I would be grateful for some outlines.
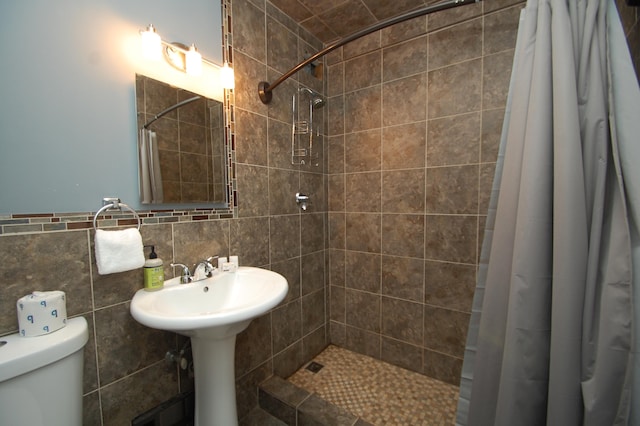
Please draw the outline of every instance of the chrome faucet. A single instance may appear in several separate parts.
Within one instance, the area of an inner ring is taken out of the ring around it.
[[[189,269],[185,264],[179,263],[171,263],[170,266],[173,267],[181,267],[182,269],[180,283],[182,284],[199,281],[208,278],[212,276],[214,271],[218,268],[211,263],[211,261],[218,258],[218,256],[213,256],[203,260],[202,260],[195,265],[194,271],[192,274]]]
[[[193,278],[191,275],[191,271],[189,271],[189,267],[186,265],[182,263],[172,263],[170,267],[174,268],[179,265],[182,269],[182,274],[180,274],[180,284],[183,284],[190,283]]]
[[[218,258],[218,256],[213,256],[208,258],[197,263],[193,273],[193,277],[192,281],[199,281],[211,277],[213,273],[217,268],[210,263],[213,260]]]

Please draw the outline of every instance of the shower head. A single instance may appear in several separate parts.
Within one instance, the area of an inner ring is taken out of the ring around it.
[[[324,99],[320,98],[314,98],[312,101],[312,106],[314,109],[318,109],[323,107],[325,106],[325,102]]]
[[[318,109],[324,107],[325,103],[326,103],[322,95],[319,93],[313,90],[306,87],[301,87],[298,92],[304,92],[308,93],[311,97],[311,105],[314,109]]]

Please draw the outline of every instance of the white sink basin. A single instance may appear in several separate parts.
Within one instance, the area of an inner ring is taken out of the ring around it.
[[[237,426],[235,391],[234,357],[236,335],[247,327],[251,320],[267,312],[283,300],[289,290],[286,279],[275,272],[253,267],[241,267],[235,272],[216,272],[213,277],[192,283],[180,284],[180,277],[166,281],[163,289],[151,292],[139,289],[133,297],[130,307],[131,314],[139,323],[152,328],[172,331],[191,337],[195,379],[195,426]]]
[[[230,327],[235,329],[234,325],[243,325],[247,321],[264,314],[283,300],[288,290],[287,280],[279,274],[265,269],[250,267],[241,267],[235,272],[219,272],[204,280],[180,285],[180,277],[166,281],[163,289],[151,292],[143,290],[137,292],[131,302],[131,314],[139,323],[152,328],[173,331],[189,336],[206,334],[227,335]]]

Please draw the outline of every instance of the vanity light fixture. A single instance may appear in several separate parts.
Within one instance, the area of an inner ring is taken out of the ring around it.
[[[185,69],[188,74],[193,75],[200,75],[202,72],[202,55],[196,50],[195,44],[192,44],[189,49],[185,54]]]
[[[223,66],[220,71],[221,81],[223,87],[229,89],[234,89],[235,85],[234,76],[234,71],[225,60]]]
[[[162,41],[160,35],[156,31],[155,27],[150,24],[145,31],[140,31],[142,44],[142,53],[145,58],[151,60],[159,60],[161,56],[162,45]]]
[[[181,43],[173,42],[168,42],[162,39],[156,31],[154,26],[150,24],[145,30],[140,30],[142,41],[142,53],[145,58],[153,60],[158,60],[163,56],[168,63],[175,68],[190,75],[198,76],[202,73],[202,62],[220,69],[221,82],[223,87],[227,89],[234,89],[234,75],[233,70],[225,60],[223,67],[217,65],[203,57],[197,50],[195,44],[188,46]]]

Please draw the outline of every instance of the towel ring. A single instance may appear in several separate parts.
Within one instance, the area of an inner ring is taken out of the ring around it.
[[[142,222],[140,217],[136,211],[132,208],[126,204],[121,202],[119,198],[104,198],[103,200],[104,206],[98,210],[93,219],[93,226],[96,231],[97,229],[97,220],[99,215],[108,210],[118,210],[122,211],[122,207],[132,212],[138,223],[137,229],[140,230]]]

